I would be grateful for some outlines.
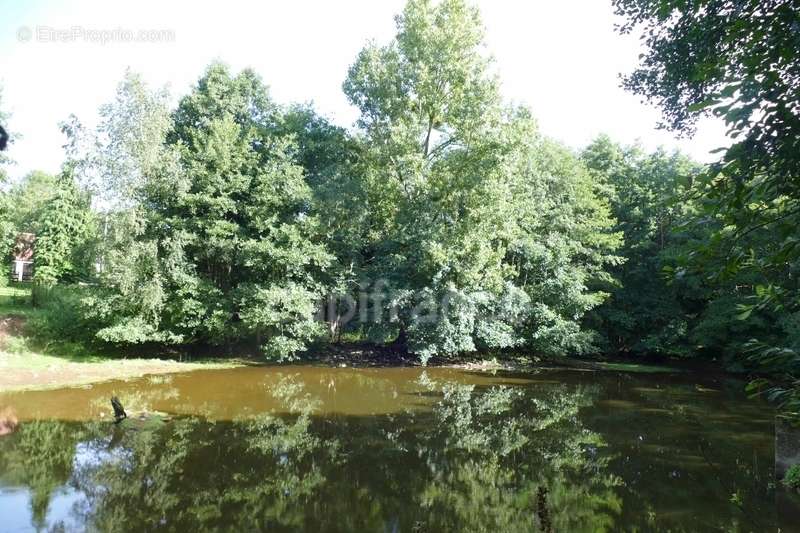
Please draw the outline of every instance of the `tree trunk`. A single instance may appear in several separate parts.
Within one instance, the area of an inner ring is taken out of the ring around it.
[[[404,355],[408,353],[408,343],[407,332],[405,326],[401,324],[398,336],[390,345],[393,349],[399,352]]]

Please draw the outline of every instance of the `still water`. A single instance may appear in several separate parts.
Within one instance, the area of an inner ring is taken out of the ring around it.
[[[759,531],[792,530],[791,517],[786,519],[774,481],[773,415],[764,403],[745,399],[741,383],[712,378],[702,381],[688,374],[643,374],[554,370],[521,373],[411,368],[354,369],[307,366],[281,366],[202,371],[51,391],[0,393],[0,407],[12,407],[21,423],[16,433],[0,438],[0,531],[56,530],[131,531],[194,531],[217,530],[427,532],[452,531]],[[112,394],[119,397],[129,413],[163,413],[141,422],[137,416],[117,426],[110,422]]]

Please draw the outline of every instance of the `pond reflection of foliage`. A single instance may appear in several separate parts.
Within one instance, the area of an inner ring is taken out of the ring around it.
[[[553,387],[533,393],[518,387],[479,387],[420,379],[418,386],[438,399],[430,412],[413,411],[385,416],[318,416],[319,402],[290,374],[268,390],[292,416],[267,413],[230,422],[215,422],[191,417],[113,427],[109,423],[73,424],[42,422],[26,424],[13,441],[4,442],[0,468],[3,483],[29,486],[34,494],[33,520],[43,526],[49,493],[67,484],[85,496],[72,510],[89,528],[104,531],[209,529],[342,531],[357,530],[440,531],[528,531],[540,529],[542,516],[556,532],[609,529],[621,504],[614,493],[616,482],[595,450],[604,444],[598,435],[582,427],[577,410],[591,402],[596,391],[588,388]]]
[[[31,493],[31,514],[33,525],[40,530],[44,524],[52,492],[67,483],[71,476],[76,444],[85,436],[83,429],[74,424],[59,422],[32,421],[27,423],[15,434],[0,440],[0,485],[21,486],[27,487]]]
[[[622,504],[612,489],[620,482],[605,471],[606,460],[597,459],[592,451],[603,444],[601,437],[583,428],[578,417],[578,409],[591,403],[596,390],[583,388],[552,387],[533,397],[520,388],[494,387],[481,391],[472,385],[443,384],[441,388],[443,396],[435,411],[436,421],[420,451],[429,466],[429,481],[421,493],[421,505],[429,510],[431,530],[456,530],[468,523],[473,531],[526,531],[551,529],[557,531],[601,531],[611,526]],[[436,383],[428,382],[429,388],[436,389]]]
[[[336,443],[316,438],[310,430],[310,421],[316,402],[296,383],[285,380],[271,392],[298,415],[290,417],[280,417],[267,414],[231,423],[206,421],[196,418],[183,418],[137,431],[127,431],[119,445],[126,450],[121,461],[106,461],[98,465],[90,463],[83,472],[77,471],[75,477],[82,479],[81,487],[88,495],[92,526],[101,531],[129,530],[133,524],[152,524],[155,520],[162,528],[171,530],[210,529],[245,529],[296,528],[302,526],[304,514],[303,503],[325,479],[321,466],[335,463]]]

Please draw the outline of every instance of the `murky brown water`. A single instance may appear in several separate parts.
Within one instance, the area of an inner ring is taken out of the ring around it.
[[[22,424],[15,434],[0,438],[0,532],[48,529],[116,531],[268,530],[273,531],[537,531],[551,527],[553,531],[756,531],[793,530],[791,499],[774,486],[773,416],[764,403],[744,399],[741,383],[711,379],[700,381],[688,374],[634,374],[564,370],[495,374],[448,369],[391,368],[371,369],[284,366],[202,371],[51,391],[0,394],[0,407],[13,407]],[[171,416],[168,421],[109,423],[111,395],[118,395],[129,412],[162,412]]]
[[[315,411],[319,415],[336,414],[361,416],[378,415],[428,408],[436,401],[418,381],[423,372],[420,368],[336,368],[312,366],[281,366],[277,367],[249,367],[156,376],[125,382],[111,382],[96,384],[90,387],[0,394],[0,404],[13,405],[20,419],[94,420],[104,414],[112,415],[109,397],[116,394],[133,411],[159,411],[174,414],[199,415],[216,420],[232,420],[248,414],[267,412],[288,413],[291,406],[281,398],[269,393],[279,384],[289,380],[301,384],[305,392],[320,402]],[[499,377],[486,373],[468,372],[453,369],[438,368],[425,371],[426,375],[454,383],[484,386],[496,384],[521,385],[541,378],[537,376]]]

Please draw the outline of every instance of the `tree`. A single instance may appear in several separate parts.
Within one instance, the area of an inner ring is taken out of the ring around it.
[[[32,171],[23,177],[21,181],[12,185],[8,192],[11,209],[11,219],[16,232],[28,232],[36,234],[40,231],[42,217],[48,203],[58,194],[58,181],[57,177],[42,171]]]
[[[614,260],[615,237],[609,235],[609,211],[595,195],[589,175],[570,153],[541,137],[527,111],[504,108],[483,47],[483,31],[476,10],[459,0],[446,0],[435,6],[430,1],[410,1],[397,20],[397,36],[388,46],[366,46],[352,66],[343,87],[350,101],[362,111],[358,124],[364,140],[362,179],[366,233],[362,248],[360,277],[374,292],[385,291],[384,304],[374,304],[372,311],[381,317],[370,333],[382,340],[393,334],[384,326],[392,326],[398,343],[426,358],[434,354],[529,345],[556,353],[586,348],[590,337],[578,324],[583,312],[602,301],[602,295],[588,291],[590,277],[601,274],[601,265]]]
[[[699,166],[677,152],[669,154],[662,150],[646,155],[639,146],[623,147],[603,135],[594,140],[583,152],[582,159],[604,185],[617,222],[616,229],[624,235],[624,244],[619,253],[627,260],[611,270],[618,285],[610,288],[611,296],[597,312],[608,351],[639,355],[652,354],[688,356],[697,348],[690,343],[691,318],[699,315],[709,296],[695,276],[669,281],[664,270],[675,267],[674,256],[680,252],[685,236],[676,234],[676,230],[696,213],[696,207],[691,203],[678,201],[700,171]]]
[[[675,0],[615,0],[616,12],[625,18],[619,29],[623,32],[642,31],[647,49],[640,66],[624,80],[624,87],[660,105],[664,113],[664,126],[690,135],[697,118],[710,113],[722,117],[728,125],[733,144],[725,150],[722,158],[697,185],[696,194],[705,198],[706,211],[701,222],[714,218],[721,223],[713,246],[706,249],[703,260],[716,265],[727,263],[721,274],[743,268],[761,269],[782,280],[781,285],[789,279],[783,266],[797,263],[800,253],[794,232],[800,215],[800,104],[800,59],[796,53],[800,40],[796,28],[800,21],[800,4],[795,0],[704,0],[687,3]],[[754,256],[741,242],[746,236],[762,227],[770,228],[772,245]]]
[[[731,178],[752,178],[758,175],[768,175],[770,180],[792,180],[796,189],[800,166],[800,59],[796,53],[800,40],[796,28],[800,21],[800,3],[796,0],[693,0],[614,0],[615,11],[625,19],[618,27],[622,33],[638,30],[643,35],[646,51],[638,68],[624,78],[625,88],[660,105],[664,113],[664,126],[690,134],[698,117],[712,113],[725,119],[736,142],[726,152],[720,169]],[[767,187],[765,191],[781,194],[781,188]]]
[[[78,132],[72,123],[66,122],[61,125],[62,132],[67,136],[66,152],[68,157],[58,177],[37,176],[35,181],[28,179],[27,186],[39,186],[45,196],[32,203],[34,208],[40,203],[36,212],[28,213],[28,217],[35,216],[27,221],[20,219],[20,224],[30,224],[36,233],[34,282],[40,285],[49,286],[61,281],[72,282],[94,276],[96,224],[89,191],[82,189],[74,177],[80,162],[77,155]],[[26,217],[26,207],[23,203],[20,207],[19,217]]]
[[[168,128],[154,130],[151,143],[126,148],[133,171],[120,171],[136,202],[125,218],[135,229],[135,247],[113,250],[104,282],[106,293],[95,301],[97,318],[107,323],[98,336],[112,342],[150,342],[226,344],[252,338],[274,357],[290,357],[320,332],[313,318],[323,291],[317,279],[331,259],[316,235],[317,220],[309,214],[310,190],[304,179],[303,169],[292,161],[293,140],[278,133],[279,109],[271,101],[264,86],[255,74],[247,70],[233,77],[222,64],[213,64],[175,111]],[[127,80],[121,86],[113,115],[132,116],[135,123],[149,119],[142,111],[158,107],[142,101],[141,84]],[[113,176],[121,170],[105,167]],[[119,130],[107,121],[109,132]]]
[[[68,167],[57,179],[52,196],[43,206],[37,224],[37,232],[35,246],[35,262],[34,282],[45,285],[51,285],[59,281],[72,281],[89,276],[94,265],[87,244],[93,234],[94,226],[94,218],[90,208],[90,200],[87,194],[80,192]]]
[[[0,246],[2,246],[4,251],[3,255],[8,254],[12,247],[15,235],[14,235],[12,219],[12,207],[13,205],[9,196],[5,190],[0,192]],[[0,185],[5,185],[8,179],[5,167],[12,162],[5,151],[0,151]],[[0,124],[7,124],[9,115],[3,111],[2,88],[0,86]],[[7,138],[11,134],[3,130]]]
[[[164,323],[163,315],[166,302],[165,275],[178,276],[183,263],[169,256],[166,260],[159,256],[158,233],[148,232],[151,206],[148,199],[169,184],[182,177],[176,152],[165,145],[165,139],[172,122],[166,91],[150,91],[139,75],[127,70],[117,89],[114,101],[100,107],[101,120],[96,130],[88,132],[74,116],[65,126],[70,133],[73,167],[79,181],[96,193],[100,234],[97,256],[100,268],[98,283],[84,298],[83,316],[93,327],[92,335],[101,340],[124,345],[157,342],[173,345],[185,339]]]
[[[278,129],[281,135],[291,136],[295,141],[290,148],[293,160],[303,167],[305,180],[311,191],[312,196],[308,212],[319,221],[319,232],[335,260],[323,274],[322,281],[327,291],[322,316],[328,323],[330,340],[340,339],[352,309],[348,297],[360,289],[358,276],[363,265],[363,252],[372,230],[369,210],[365,208],[367,199],[363,179],[365,146],[362,140],[353,137],[343,128],[334,125],[319,115],[309,106],[292,106],[279,116]]]
[[[800,216],[800,58],[796,52],[800,44],[800,3],[796,0],[701,0],[690,2],[675,0],[615,0],[616,12],[625,19],[618,29],[623,32],[641,31],[647,48],[639,67],[624,79],[626,88],[662,106],[666,126],[688,134],[699,116],[711,113],[726,120],[733,143],[693,190],[704,208],[697,222],[717,227],[706,245],[698,246],[686,265],[723,284],[742,274],[750,278],[751,304],[740,308],[742,320],[749,319],[753,311],[773,313],[779,317],[771,334],[753,343],[752,359],[760,361],[765,369],[797,375],[800,371],[800,337],[796,336],[800,319],[798,274],[800,270],[800,250],[796,234]],[[797,395],[792,401],[796,410],[800,407]],[[775,391],[784,401],[792,396]]]
[[[722,280],[711,281],[695,269],[686,269],[686,258],[706,243],[720,229],[714,221],[698,224],[697,219],[702,211],[702,204],[688,194],[704,169],[676,151],[670,155],[661,149],[647,155],[637,146],[624,147],[601,135],[584,150],[582,158],[603,183],[617,222],[616,229],[624,234],[624,245],[620,251],[627,261],[610,270],[617,283],[609,289],[611,297],[590,316],[605,338],[604,350],[613,353],[719,358],[731,369],[742,369],[744,362],[740,356],[750,338],[771,335],[768,324],[780,321],[780,317],[762,310],[750,314],[746,320],[741,319],[741,306],[746,305],[756,285],[763,282],[763,276],[750,270],[743,270]],[[757,239],[749,246],[757,246]]]

